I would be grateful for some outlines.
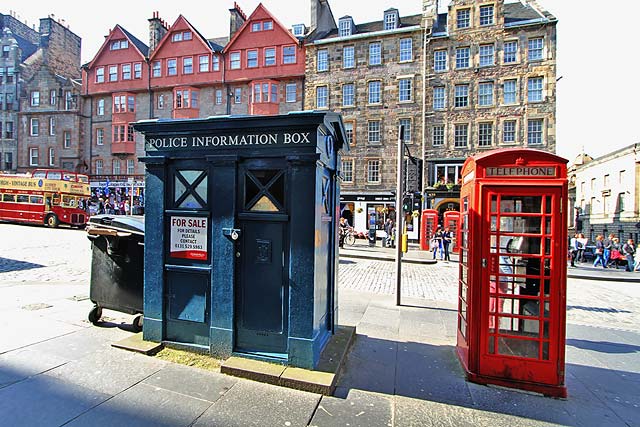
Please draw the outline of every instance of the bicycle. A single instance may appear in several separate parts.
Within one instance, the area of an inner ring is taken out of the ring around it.
[[[344,236],[344,243],[345,243],[350,246],[354,246],[356,238],[355,237],[355,232],[353,228],[354,227],[345,227],[344,232],[343,230]]]

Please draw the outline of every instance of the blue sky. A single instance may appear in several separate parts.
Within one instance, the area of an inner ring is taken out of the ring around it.
[[[558,77],[562,77],[557,86],[557,154],[572,161],[582,150],[595,157],[640,141],[636,100],[640,98],[640,85],[636,80],[638,73],[635,67],[634,48],[640,38],[640,26],[635,22],[640,13],[640,1],[614,2],[624,6],[624,13],[607,12],[602,0],[538,0],[539,4],[558,18]],[[107,32],[118,23],[144,42],[148,40],[148,19],[156,9],[170,25],[181,13],[206,37],[218,37],[228,34],[229,18],[228,9],[233,7],[233,0],[195,1],[140,0],[136,1],[112,0],[102,8],[98,19],[91,14],[96,10],[90,4],[67,1],[29,0],[11,1],[3,4],[2,13],[13,10],[31,25],[37,24],[39,19],[53,13],[57,19],[64,19],[71,29],[83,39],[83,62],[90,61],[101,45]],[[336,19],[348,14],[358,23],[381,19],[385,9],[396,6],[402,15],[421,13],[422,0],[366,0],[367,8],[353,6],[361,3],[342,0],[329,0]],[[263,4],[287,27],[297,23],[310,23],[309,0],[262,0]],[[256,0],[236,0],[248,16],[261,1]]]

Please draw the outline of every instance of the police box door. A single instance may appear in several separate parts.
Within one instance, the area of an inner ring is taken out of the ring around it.
[[[268,355],[275,357],[286,357],[288,332],[288,280],[289,224],[286,206],[287,171],[285,159],[252,159],[241,164],[238,170],[239,199],[238,204],[238,225],[241,230],[241,236],[236,255],[235,320],[235,351]]]

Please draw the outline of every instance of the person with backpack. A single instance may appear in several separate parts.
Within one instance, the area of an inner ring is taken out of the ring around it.
[[[625,257],[627,262],[625,270],[632,272],[634,271],[634,263],[635,247],[633,239],[628,239],[627,243],[622,246],[622,252]]]

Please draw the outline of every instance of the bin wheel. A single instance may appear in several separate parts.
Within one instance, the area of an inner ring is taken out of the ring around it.
[[[142,331],[143,323],[143,316],[142,314],[138,314],[134,319],[132,323],[133,329],[135,332],[139,332]]]
[[[46,225],[52,228],[57,228],[59,224],[59,220],[57,216],[55,214],[51,214],[46,217]]]
[[[88,318],[88,319],[92,324],[96,325],[99,321],[102,316],[102,308],[96,305],[92,309],[89,313]]]

